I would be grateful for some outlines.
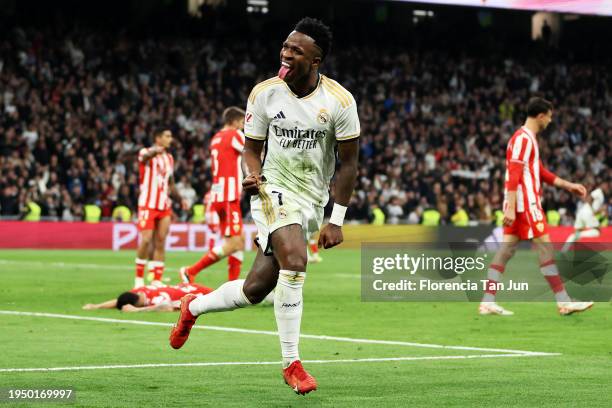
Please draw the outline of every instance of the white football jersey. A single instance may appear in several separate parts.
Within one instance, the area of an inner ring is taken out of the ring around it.
[[[595,216],[591,204],[587,203],[582,203],[582,204],[577,211],[574,226],[576,229],[595,228],[599,227],[599,222]]]
[[[598,188],[590,193],[593,200],[592,203],[592,208],[594,212],[596,212],[600,210],[603,205],[605,199],[604,196],[603,192],[601,188]]]
[[[283,187],[320,206],[324,206],[329,198],[329,184],[335,170],[336,158],[336,144],[359,137],[360,127],[355,100],[351,94],[335,81],[320,74],[318,85],[312,93],[301,98],[294,94],[283,80],[277,77],[271,78],[256,85],[249,96],[245,118],[245,137],[252,139],[266,141],[266,151],[262,172],[268,183]]]

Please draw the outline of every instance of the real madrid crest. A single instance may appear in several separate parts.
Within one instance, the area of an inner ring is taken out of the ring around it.
[[[329,123],[330,119],[330,118],[329,114],[325,108],[322,108],[319,112],[317,116],[317,121],[321,124],[325,125],[325,124]]]
[[[283,219],[287,217],[287,212],[284,208],[280,207],[278,211],[279,217],[281,219]]]

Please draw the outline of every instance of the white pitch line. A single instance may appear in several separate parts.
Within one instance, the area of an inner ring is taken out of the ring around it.
[[[280,361],[262,361],[260,362],[210,362],[188,363],[164,363],[108,365],[92,366],[59,367],[39,368],[1,368],[0,372],[32,372],[69,371],[90,370],[113,369],[155,368],[168,367],[201,367],[220,366],[243,365],[281,365]],[[436,360],[472,359],[485,358],[553,356],[560,355],[557,353],[530,353],[528,354],[492,354],[472,355],[438,356],[402,357],[374,358],[348,359],[322,360],[303,360],[303,363],[312,364],[329,364],[352,363],[386,362],[403,361]]]
[[[555,353],[548,353],[509,349],[473,347],[465,346],[454,346],[386,340],[366,339],[320,335],[300,334],[300,338],[343,342],[373,344],[402,346],[426,348],[453,350],[461,350],[493,352],[527,355],[527,354],[542,355],[558,355]],[[173,323],[156,322],[136,320],[130,320],[72,315],[47,313],[0,310],[0,314],[67,319],[93,321],[109,323],[129,324],[155,326],[172,327]],[[240,333],[265,335],[278,336],[278,332],[217,326],[194,326],[194,329],[198,329]]]

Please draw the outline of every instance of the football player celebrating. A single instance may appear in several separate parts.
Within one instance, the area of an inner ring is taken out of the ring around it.
[[[335,81],[319,73],[319,68],[331,49],[331,31],[317,19],[303,18],[283,43],[280,52],[280,68],[277,76],[257,84],[249,96],[245,118],[245,146],[243,156],[246,176],[243,182],[245,192],[251,195],[251,213],[258,229],[258,252],[246,279],[227,282],[210,294],[197,298],[189,294],[182,299],[180,318],[170,334],[170,345],[178,350],[187,341],[191,328],[199,315],[237,309],[261,302],[275,287],[274,307],[281,347],[284,381],[297,393],[304,394],[317,389],[316,380],[302,367],[298,347],[303,304],[302,289],[306,275],[308,238],[320,228],[318,244],[327,249],[343,242],[342,226],[347,206],[356,181],[360,130],[356,102],[351,94]],[[329,198],[329,184],[336,168],[336,150],[340,164],[335,176],[335,203],[329,223],[321,228],[324,207]],[[266,153],[263,163],[261,155],[265,145]]]

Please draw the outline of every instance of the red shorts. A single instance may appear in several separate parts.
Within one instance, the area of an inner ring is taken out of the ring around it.
[[[156,229],[155,228],[157,221],[167,217],[171,216],[173,210],[170,208],[163,210],[150,209],[145,207],[139,207],[138,212],[138,227],[139,231],[148,230]]]
[[[548,225],[541,209],[537,209],[537,213],[534,213],[526,211],[516,213],[516,218],[511,227],[504,227],[504,234],[517,236],[522,240],[527,240],[540,237],[548,233]]]
[[[217,233],[219,230],[219,225],[220,223],[219,216],[216,212],[212,211],[211,207],[213,203],[211,203],[206,206],[205,220],[208,227],[212,233]]]
[[[242,234],[243,224],[242,215],[240,205],[240,201],[236,200],[231,202],[212,202],[209,206],[209,212],[217,214],[221,233],[226,237],[235,236],[239,236]]]

